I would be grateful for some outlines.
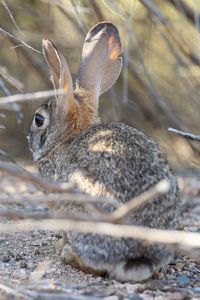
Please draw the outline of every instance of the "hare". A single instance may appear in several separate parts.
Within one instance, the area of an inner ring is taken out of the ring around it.
[[[90,195],[110,197],[116,200],[119,206],[125,203],[142,192],[147,190],[162,179],[167,178],[170,183],[170,190],[165,194],[160,196],[145,204],[135,212],[129,213],[128,223],[156,228],[171,229],[175,228],[180,207],[180,201],[176,179],[158,146],[154,141],[139,130],[119,122],[101,123],[98,111],[99,97],[113,85],[119,76],[122,66],[122,47],[118,31],[112,23],[102,22],[96,25],[88,32],[83,46],[80,66],[74,90],[69,68],[64,56],[49,40],[44,39],[42,44],[44,56],[50,70],[51,78],[55,89],[63,89],[65,93],[50,99],[35,111],[28,136],[30,149],[37,164],[41,175],[53,181],[60,182],[71,182],[82,192]],[[107,274],[112,278],[122,282],[133,281],[139,282],[148,279],[157,271],[165,267],[170,261],[173,255],[172,251],[163,245],[144,245],[140,242],[131,238],[118,238],[95,234],[85,234],[78,232],[66,232],[63,248],[61,254],[64,261],[87,272],[92,272],[98,274]],[[68,209],[81,211],[86,214],[90,214],[80,205],[70,204]],[[107,211],[112,211],[111,207],[105,205]]]

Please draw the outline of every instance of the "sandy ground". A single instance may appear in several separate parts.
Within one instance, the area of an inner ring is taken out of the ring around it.
[[[55,254],[54,247],[55,244],[61,236],[52,232],[36,231],[25,233],[13,233],[0,236],[0,299],[70,299],[99,299],[114,300],[129,299],[133,300],[150,299],[200,299],[200,265],[190,258],[177,254],[164,273],[158,273],[151,279],[144,283],[139,284],[130,282],[123,284],[108,278],[94,277],[90,274],[84,273],[63,263],[58,255]],[[198,180],[199,175],[193,176],[188,175],[181,179],[182,183],[186,184],[182,197],[184,197],[184,209],[180,218],[180,223],[179,228],[188,231],[200,232],[200,197],[197,190]],[[22,182],[4,175],[0,176],[0,195],[18,194],[20,193],[24,195],[37,193],[37,188],[31,185],[27,185]],[[28,206],[23,204],[11,206],[17,210],[34,211],[42,212],[45,209],[40,205],[33,206]],[[4,217],[0,221],[9,222]]]

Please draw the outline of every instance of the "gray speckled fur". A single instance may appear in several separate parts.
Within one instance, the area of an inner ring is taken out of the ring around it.
[[[178,194],[177,182],[158,146],[155,142],[140,131],[125,124],[113,122],[101,125],[98,113],[98,97],[114,84],[120,72],[122,64],[122,47],[117,29],[113,24],[103,21],[92,28],[87,34],[82,51],[82,58],[74,92],[71,76],[64,56],[47,40],[43,40],[43,52],[51,73],[52,80],[55,88],[63,88],[66,93],[48,101],[48,102],[37,109],[31,125],[29,136],[29,143],[34,159],[38,164],[40,173],[52,181],[73,183],[81,192],[95,196],[108,196],[114,198],[120,206],[154,185],[162,179],[167,178],[170,182],[170,189],[167,193],[156,198],[140,207],[137,211],[129,214],[125,221],[130,224],[169,229],[175,228],[181,203]],[[139,281],[149,278],[153,272],[166,265],[172,257],[172,253],[167,247],[160,245],[147,246],[133,239],[117,238],[100,235],[68,232],[63,240],[61,256],[69,263],[88,271],[107,272],[110,276],[122,281],[134,280]],[[91,213],[84,206],[70,203],[65,207],[70,211],[77,211],[87,214]],[[113,208],[105,203],[100,205],[105,209],[112,212]]]
[[[156,143],[150,138],[146,136],[140,131],[125,124],[113,122],[108,124],[101,124],[93,126],[81,133],[65,141],[57,142],[55,147],[49,147],[47,139],[48,151],[45,156],[38,160],[39,168],[41,174],[53,180],[61,182],[69,181],[76,185],[81,191],[93,195],[110,196],[120,201],[118,203],[124,203],[146,190],[162,179],[169,178],[171,186],[168,193],[159,197],[152,202],[143,206],[136,212],[130,216],[128,221],[132,224],[161,228],[175,228],[177,217],[179,211],[180,201],[175,177],[172,173],[169,166]],[[132,239],[118,239],[98,235],[77,233],[68,233],[68,239],[73,248],[84,260],[93,265],[98,264],[113,263],[139,257],[145,257],[157,261],[161,261],[172,255],[171,251],[165,247],[160,245],[156,245],[147,247],[142,247],[140,243]]]

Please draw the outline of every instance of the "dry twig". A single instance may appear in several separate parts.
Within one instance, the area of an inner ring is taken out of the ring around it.
[[[20,81],[11,75],[4,66],[0,65],[0,75],[5,79],[13,86],[18,90],[21,92],[23,92],[24,86],[24,84]]]
[[[0,79],[0,87],[5,95],[8,95],[6,96],[10,95],[10,93],[7,87],[1,78]]]
[[[11,34],[2,28],[0,28],[0,34],[8,38],[9,40],[14,42],[18,44],[19,45],[20,45],[24,46],[30,50],[31,50],[39,54],[40,54],[44,55],[43,54],[42,52],[37,50],[38,49],[35,49],[31,46],[29,45],[25,42],[15,37]]]
[[[129,61],[129,70],[132,75],[139,83],[145,91],[149,97],[153,100],[158,111],[169,120],[172,125],[176,126],[180,126],[180,122],[177,115],[173,110],[172,108],[167,105],[166,100],[160,93],[156,91],[156,90],[152,84],[152,81],[148,73],[145,69],[145,67],[143,64],[143,68],[145,72],[145,76],[148,78],[148,82],[149,84],[146,83],[142,75],[141,77],[137,69],[134,65],[132,61]],[[147,106],[143,106],[143,111],[147,109]],[[158,120],[157,114],[154,118],[156,120]],[[140,103],[140,107],[144,104]]]
[[[111,213],[103,212],[95,207],[93,206],[91,207],[94,212],[93,216],[95,216],[90,219],[94,220],[120,223],[128,214],[137,210],[143,205],[147,202],[150,202],[161,194],[166,193],[169,189],[170,186],[168,180],[161,180],[160,182],[148,190],[142,193],[121,206],[117,205],[117,201],[111,198],[105,197],[92,197],[88,195],[75,193],[70,193],[59,195],[25,196],[18,196],[0,197],[0,204],[36,204],[41,203],[48,206],[52,207],[53,206],[59,208],[60,203],[67,203],[71,202],[82,203],[86,205],[93,204],[102,203],[112,205],[112,207],[117,209]],[[11,218],[15,217],[22,218],[31,218],[30,213],[24,213],[18,212],[9,208],[8,210],[2,209],[0,211],[0,216]],[[58,217],[58,215],[56,214],[51,215],[49,211],[36,216],[33,213],[33,217],[42,218],[47,218]],[[67,212],[66,216],[65,211],[59,216],[74,219],[80,217],[76,215],[71,215]]]
[[[164,27],[166,31],[167,31],[169,35],[177,45],[182,52],[183,53],[192,60],[192,62],[196,64],[196,65],[200,65],[200,60],[199,56],[192,52],[188,44],[184,39],[184,38],[180,36],[180,35],[176,30],[170,21],[160,10],[153,0],[140,0],[140,1],[149,11],[153,16],[155,16]]]
[[[36,100],[44,98],[48,98],[56,95],[60,95],[64,94],[64,90],[62,89],[58,89],[60,90],[53,90],[36,92],[32,93],[18,94],[10,96],[2,97],[0,97],[0,105],[8,104],[9,103],[16,102],[29,101]]]
[[[0,204],[10,205],[11,204],[37,205],[40,204],[50,207],[58,206],[61,203],[71,202],[80,203],[85,202],[93,204],[102,203],[110,204],[111,205],[115,208],[119,207],[117,201],[111,198],[106,197],[96,197],[78,193],[73,193],[67,192],[69,193],[63,193],[61,194],[59,193],[39,195],[25,195],[27,196],[19,195],[10,195],[5,197],[0,195]]]
[[[13,164],[5,162],[0,162],[0,171],[16,177],[21,179],[25,181],[26,182],[31,183],[40,187],[41,188],[43,188],[53,192],[61,193],[65,193],[74,190],[71,184],[67,183],[61,185],[51,182],[44,178],[38,175],[33,174],[22,168]]]
[[[167,192],[169,190],[170,186],[169,181],[167,180],[161,180],[160,182],[145,192],[142,193],[125,204],[121,206],[112,213],[108,215],[108,217],[107,221],[116,222],[118,222],[128,215],[128,214],[137,210],[143,205],[147,202],[151,201],[160,195]]]
[[[168,131],[175,133],[178,135],[179,135],[185,138],[193,141],[197,141],[200,142],[200,135],[196,134],[191,134],[193,133],[186,132],[172,128],[168,128]]]
[[[39,196],[35,196],[33,201],[33,197],[29,198],[24,197],[24,200],[15,197],[15,196],[11,199],[7,196],[7,200],[4,198],[0,198],[0,203],[7,204],[12,204],[16,203],[25,204],[38,204],[42,199],[42,203],[47,205],[50,204],[59,209],[52,212],[50,211],[40,212],[42,213],[35,212],[31,213],[27,212],[21,212],[11,208],[7,209],[0,209],[0,216],[9,218],[10,219],[18,218],[23,219],[28,219],[32,218],[35,219],[50,218],[48,219],[57,218],[65,218],[73,220],[77,219],[88,220],[88,216],[72,213],[74,214],[70,214],[69,212],[62,209],[62,211],[59,210],[60,204],[61,201],[65,203],[73,202],[80,203],[87,206],[92,205],[99,203],[110,204],[114,203],[115,208],[117,202],[112,199],[104,197],[92,197],[88,195],[80,194],[63,194],[53,198],[46,194],[46,198]],[[161,194],[167,192],[170,186],[168,180],[161,180],[160,182],[151,188],[147,191],[134,198],[125,204],[118,207],[115,211],[111,213],[103,212],[98,209],[94,206],[91,207],[92,211],[92,215],[90,218],[91,221],[95,221],[117,223],[123,223],[123,219],[129,214],[139,209],[143,205],[147,202],[149,202],[157,197]]]
[[[5,291],[3,292],[7,292],[6,293],[23,300],[24,299],[28,300],[32,300],[32,297],[29,296],[24,294],[25,293],[22,293],[15,288],[13,288],[6,284],[0,282],[0,290]]]
[[[200,233],[188,232],[181,231],[175,230],[167,230],[144,227],[140,226],[119,224],[114,224],[106,222],[100,222],[88,220],[88,221],[80,219],[75,220],[65,219],[56,219],[34,220],[28,220],[30,219],[9,223],[10,224],[0,223],[0,233],[5,234],[13,232],[24,232],[38,230],[47,230],[56,232],[69,231],[77,231],[85,233],[89,233],[105,235],[113,236],[119,238],[134,238],[144,242],[147,244],[160,243],[164,244],[181,251],[186,248],[186,249],[199,248],[200,246]],[[192,256],[192,250],[191,252],[191,258]]]
[[[23,47],[19,47],[15,50],[18,52],[20,52],[20,53],[23,57],[27,63],[29,65],[34,68],[34,69],[37,73],[39,77],[40,75],[41,80],[45,82],[47,86],[52,87],[51,83],[50,82],[48,79],[48,77],[40,62],[28,51]],[[14,46],[19,45],[19,43],[12,39],[9,39],[9,40]],[[0,28],[2,27],[1,20],[0,22]]]
[[[49,212],[35,215],[34,213],[24,213],[8,210],[1,211],[0,214],[6,216],[32,218],[35,220],[28,219],[21,221],[9,223],[11,224],[0,223],[0,232],[5,233],[23,231],[40,230],[63,231],[78,231],[86,233],[102,234],[126,238],[134,238],[147,243],[160,243],[165,244],[176,250],[183,252],[189,249],[200,247],[200,234],[188,232],[156,229],[149,228],[138,226],[119,224],[111,224],[114,222],[118,222],[127,215],[130,211],[137,210],[141,205],[162,193],[167,191],[169,187],[165,180],[161,182],[148,191],[137,197],[110,214],[100,214],[94,217],[90,217],[82,215],[71,215],[64,218],[60,217],[55,219],[56,215]],[[0,163],[0,169],[25,180],[49,189],[60,192],[67,191],[56,184],[50,183],[45,180],[30,173],[25,170],[8,163]],[[199,259],[195,251],[189,256]],[[41,216],[44,220],[38,220]]]
[[[170,3],[176,8],[178,9],[180,13],[181,13],[188,18],[189,21],[194,25],[195,25],[195,19],[194,10],[192,10],[188,4],[181,0],[166,0]]]
[[[17,24],[10,9],[7,4],[5,0],[2,0],[2,3],[4,7],[8,13],[13,23],[19,32],[24,36],[25,36],[23,32]]]

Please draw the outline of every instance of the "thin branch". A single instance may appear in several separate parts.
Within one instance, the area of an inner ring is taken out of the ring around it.
[[[97,5],[97,1],[91,1],[91,2],[90,4],[94,11],[98,20],[99,21],[103,21],[105,18],[100,9],[98,3]]]
[[[21,54],[26,61],[28,65],[29,65],[34,69],[37,74],[41,78],[42,82],[46,82],[45,83],[48,87],[52,88],[52,85],[47,75],[47,73],[45,69],[43,67],[42,63],[37,59],[23,47],[18,47],[16,50],[16,52]],[[16,46],[16,44],[14,41],[10,41],[12,44]]]
[[[28,101],[37,100],[39,99],[51,97],[56,95],[60,95],[64,94],[64,90],[63,89],[60,89],[56,90],[42,91],[38,92],[22,94],[18,94],[10,96],[4,97],[0,97],[0,105],[9,104],[7,103],[17,102]]]
[[[97,300],[101,299],[99,296],[79,294],[74,294],[74,295],[70,293],[62,292],[56,290],[56,292],[55,293],[55,289],[50,289],[47,291],[30,290],[27,292],[29,296],[30,295],[32,300],[72,300]],[[104,299],[108,298],[109,300],[109,297],[106,297],[102,299]]]
[[[21,123],[21,120],[23,115],[21,111],[21,109],[19,105],[15,103],[13,103],[7,107],[10,110],[14,110],[16,112],[17,120],[18,123]],[[10,96],[11,94],[9,90],[5,84],[4,83],[2,79],[0,77],[0,86],[5,94],[7,95],[5,96]],[[1,65],[0,68],[0,75],[5,78],[4,74],[2,74],[1,69]]]
[[[104,197],[99,198],[97,197],[90,197],[89,195],[79,194],[70,194],[56,195],[37,196],[30,198],[23,197],[19,198],[13,197],[0,198],[0,203],[7,204],[15,203],[26,204],[31,202],[31,204],[38,204],[38,200],[42,200],[42,204],[47,204],[53,205],[54,209],[53,213],[50,211],[45,211],[40,213],[36,212],[27,212],[19,211],[10,208],[8,209],[0,208],[0,216],[9,218],[10,219],[17,218],[26,219],[35,218],[33,219],[55,218],[80,219],[80,214],[69,214],[68,210],[63,209],[61,212],[59,209],[61,200],[62,202],[62,208],[64,203],[68,204],[70,202],[82,203],[82,205],[88,206],[89,204],[94,205],[98,203],[110,204],[114,202],[116,208],[118,203],[112,199]],[[124,204],[119,207],[112,213],[103,212],[94,206],[91,207],[92,210],[90,220],[96,221],[100,221],[118,223],[123,223],[123,220],[128,214],[137,210],[143,205],[147,202],[154,199],[160,195],[167,192],[170,186],[168,180],[161,180],[160,182],[151,188],[147,191],[134,198],[125,204]],[[81,215],[82,220],[88,220],[88,216]],[[55,207],[58,208],[56,212]]]
[[[49,207],[52,207],[59,206],[61,202],[62,204],[71,202],[80,203],[92,203],[90,204],[105,203],[111,205],[115,208],[119,206],[118,202],[114,199],[106,197],[98,197],[90,196],[86,194],[78,193],[72,193],[68,192],[68,193],[57,194],[31,195],[25,195],[27,196],[19,195],[10,195],[5,197],[0,195],[0,204],[10,205],[11,204],[23,204],[36,205],[40,204],[45,205]]]
[[[187,139],[194,141],[196,141],[200,142],[200,135],[196,134],[194,134],[187,132],[182,131],[172,128],[168,128],[168,131],[175,133],[178,135],[182,136]]]
[[[22,45],[29,49],[30,50],[31,50],[39,54],[40,54],[44,55],[43,54],[42,52],[37,50],[38,49],[35,49],[31,46],[29,45],[25,42],[15,37],[11,34],[2,28],[0,26],[0,34],[6,37],[10,40],[15,42],[16,43],[20,45]]]
[[[32,297],[29,296],[24,294],[24,293],[19,292],[16,288],[13,288],[8,285],[1,282],[0,283],[0,290],[1,290],[7,293],[8,294],[13,295],[11,296],[17,297],[21,299],[32,300]]]
[[[184,2],[185,1],[180,0],[176,1],[178,0],[166,0],[170,3],[176,8],[178,8],[181,13],[188,18],[189,21],[194,25],[195,25],[195,18],[194,11],[190,8],[191,7]],[[198,16],[198,18],[200,22],[200,18]],[[199,28],[197,28],[198,30],[199,32]],[[181,8],[183,9],[180,9]]]
[[[24,36],[26,35],[23,33],[23,32],[17,24],[10,9],[7,4],[5,0],[2,0],[2,4],[8,13],[13,23],[19,32]]]
[[[191,59],[191,61],[197,65],[200,65],[200,60],[199,56],[192,52],[188,44],[183,37],[181,37],[179,33],[176,31],[174,27],[170,21],[160,10],[156,5],[153,0],[140,0],[140,1],[149,11],[152,15],[156,17],[159,22],[162,23],[166,31],[167,31],[169,35],[177,45],[179,48],[185,55]]]
[[[71,14],[71,10],[69,10],[69,7],[65,7],[67,6],[61,3],[63,2],[56,0],[41,0],[39,1],[47,3],[53,6],[55,6],[56,5],[58,9],[65,17],[68,20],[72,23],[74,29],[76,29],[77,33],[80,34],[81,37],[84,38],[86,34],[87,33],[82,26],[79,26],[78,22],[78,18],[73,18],[75,17]]]
[[[111,198],[103,197],[92,197],[88,195],[75,193],[69,193],[60,195],[24,196],[16,196],[0,197],[0,204],[34,204],[34,205],[39,203],[51,207],[55,207],[59,208],[60,204],[68,203],[70,202],[81,203],[87,206],[91,203],[92,214],[93,220],[121,223],[128,214],[137,210],[143,205],[147,202],[153,200],[160,195],[167,192],[170,187],[168,179],[162,180],[147,191],[143,192],[138,196],[132,199],[126,203],[120,206],[117,202],[118,201]],[[31,218],[32,215],[25,213],[18,212],[9,208],[8,210],[0,209],[0,216],[11,218],[15,217],[22,218]],[[93,206],[98,203],[103,203],[108,205],[112,205],[113,208],[117,208],[111,213],[106,212],[108,211],[103,211]],[[59,216],[68,218],[73,219],[76,215],[69,215],[64,209],[63,212],[58,214]],[[49,213],[51,212],[47,212],[37,216],[37,218],[48,218],[53,216]],[[54,218],[58,215],[53,214]]]
[[[32,219],[36,220],[37,219],[47,219],[58,218],[59,220],[60,216],[58,214],[54,214],[48,211],[44,211],[40,212],[37,211],[33,212],[25,212],[14,209],[13,209],[9,207],[8,209],[6,208],[0,208],[0,217],[2,217],[10,220],[23,219]],[[73,217],[69,216],[69,220],[70,219]],[[76,219],[76,216],[74,216],[74,219]]]
[[[78,5],[77,5],[75,0],[72,0],[70,1],[73,8],[75,12],[77,21],[78,21],[79,27],[81,27],[85,34],[86,35],[88,31],[87,27],[84,21],[82,16]]]
[[[20,53],[29,65],[34,68],[34,69],[40,77],[42,81],[46,83],[47,86],[52,87],[52,86],[49,80],[45,70],[44,70],[42,65],[38,59],[37,59],[31,54],[23,47],[18,47],[17,50],[17,52],[21,52]],[[11,39],[10,38],[10,43],[15,46],[19,45],[18,43]],[[1,20],[0,22],[0,27],[2,27]]]
[[[18,90],[21,92],[23,92],[24,86],[24,84],[20,81],[14,77],[10,74],[9,74],[5,66],[0,65],[0,75],[6,80],[13,86]]]
[[[180,126],[180,120],[179,122],[178,117],[176,114],[173,110],[173,109],[168,106],[166,102],[164,97],[158,92],[156,90],[152,85],[152,81],[149,82],[150,77],[148,73],[147,73],[143,67],[145,74],[148,80],[149,84],[147,84],[142,76],[141,77],[137,69],[134,65],[132,61],[130,59],[129,64],[129,70],[134,78],[138,79],[137,80],[141,85],[143,89],[144,89],[148,96],[152,98],[155,104],[157,109],[161,112],[163,116],[167,117],[167,118],[171,123],[172,124],[176,126]],[[147,107],[145,105],[143,109],[147,109]],[[143,105],[141,102],[140,105]]]
[[[10,92],[5,84],[1,78],[0,79],[0,87],[5,95],[8,95],[6,96],[10,95]]]
[[[0,171],[4,172],[10,175],[14,176],[23,180],[26,182],[31,183],[40,187],[41,188],[43,188],[53,192],[61,193],[65,193],[74,190],[71,184],[67,183],[63,184],[63,186],[49,181],[46,179],[38,175],[33,174],[22,168],[13,164],[5,162],[0,162]]]
[[[7,159],[7,161],[9,161],[15,164],[16,164],[15,160],[12,156],[12,155],[9,154],[5,151],[1,149],[0,150],[0,158],[1,156]]]
[[[109,9],[113,15],[117,15],[119,17],[124,21],[126,21],[126,19],[119,13],[109,6],[105,0],[102,0],[102,2],[105,6],[105,7]],[[111,1],[110,5],[112,3]]]
[[[121,206],[112,213],[108,215],[110,221],[115,222],[117,222],[121,220],[130,213],[135,211],[137,210],[143,205],[147,202],[148,202],[154,199],[160,195],[165,193],[169,190],[170,186],[169,181],[165,179],[164,179],[154,186],[147,191],[142,193],[125,204]]]
[[[28,220],[30,219],[13,222],[8,224],[4,223],[0,223],[0,233],[5,234],[13,232],[23,232],[39,230],[45,230],[57,232],[64,231],[74,231],[112,236],[120,238],[134,238],[149,244],[159,243],[174,247],[178,250],[190,247],[191,249],[200,247],[200,233],[192,232],[187,232],[175,230],[167,230],[144,227],[140,226],[119,224],[114,224],[106,222],[86,221],[80,218],[79,220],[59,219],[32,220]]]

